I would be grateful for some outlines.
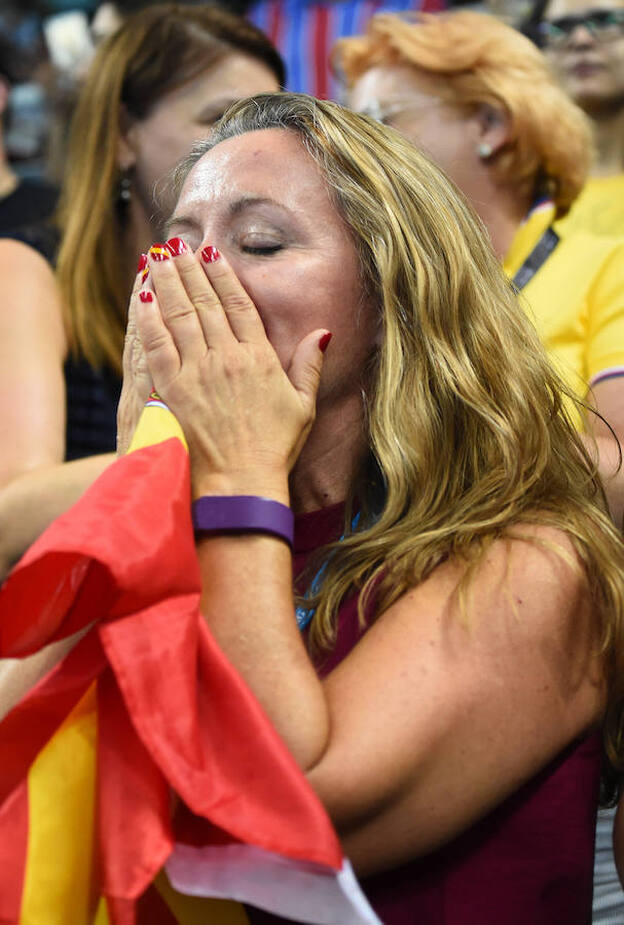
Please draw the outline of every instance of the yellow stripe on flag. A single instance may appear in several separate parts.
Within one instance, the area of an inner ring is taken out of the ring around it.
[[[108,913],[108,909],[106,900],[102,897],[100,900],[95,918],[92,925],[110,925],[110,922]]]
[[[173,437],[178,437],[186,449],[189,449],[182,430],[174,414],[167,408],[154,404],[145,406],[142,412],[128,450],[129,453],[145,447],[157,444]]]
[[[25,876],[20,925],[91,925],[94,909],[93,882],[95,787],[96,712],[94,683],[38,755],[31,767],[28,776],[29,826]]]

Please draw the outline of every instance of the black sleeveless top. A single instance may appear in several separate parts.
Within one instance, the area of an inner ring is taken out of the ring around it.
[[[66,461],[102,453],[114,452],[116,448],[116,414],[121,388],[121,380],[114,372],[107,368],[95,370],[85,360],[69,357],[65,364],[66,404]]]
[[[116,451],[116,414],[121,388],[121,378],[109,368],[98,370],[91,367],[86,360],[69,356],[65,363],[64,370],[66,390],[66,461]],[[18,232],[7,234],[0,231],[0,237],[10,237],[37,249],[52,265],[59,242],[57,230],[49,223],[41,222],[20,228]]]

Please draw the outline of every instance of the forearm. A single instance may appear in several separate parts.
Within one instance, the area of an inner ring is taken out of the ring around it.
[[[202,539],[197,547],[202,576],[202,612],[219,645],[253,692],[302,769],[306,772],[317,763],[326,749],[329,735],[329,716],[323,689],[305,649],[296,621],[293,602],[291,554],[285,542],[266,536],[217,536]]]
[[[88,630],[88,627],[70,636],[50,644],[34,654],[24,658],[14,658],[0,659],[0,720],[33,688],[36,683],[47,674],[65,657]]]
[[[93,482],[115,458],[114,454],[105,454],[34,470],[17,478],[0,491],[0,580],[4,579],[7,573],[26,550],[51,523],[73,505]]]

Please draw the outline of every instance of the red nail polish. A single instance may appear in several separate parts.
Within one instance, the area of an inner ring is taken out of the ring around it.
[[[181,254],[186,253],[188,249],[185,243],[181,238],[177,237],[173,237],[166,242],[165,246],[172,256],[177,256]]]
[[[153,260],[158,261],[162,261],[170,259],[171,255],[164,244],[160,243],[155,243],[150,247],[149,254]]]
[[[202,249],[201,254],[203,260],[208,263],[213,263],[217,261],[221,256],[217,248],[211,245],[206,247]]]
[[[149,269],[147,266],[143,271],[141,278],[141,285],[143,285],[148,277],[149,275]]]
[[[318,345],[321,352],[325,352],[333,336],[331,332],[326,332],[319,340]]]
[[[148,259],[147,254],[141,253],[138,263],[137,270],[137,274],[142,272],[146,268],[148,263]]]
[[[139,292],[139,297],[142,303],[151,303],[153,300],[153,295],[151,291],[147,290],[143,290]]]

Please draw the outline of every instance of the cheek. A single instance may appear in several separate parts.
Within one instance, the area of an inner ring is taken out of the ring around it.
[[[288,366],[294,349],[302,338],[316,328],[327,328],[332,332],[337,343],[341,343],[343,349],[351,349],[354,340],[373,343],[375,335],[372,313],[363,303],[360,279],[354,279],[343,264],[340,273],[327,273],[327,267],[309,268],[289,268],[277,265],[260,268],[241,266],[241,262],[231,257],[231,263],[240,281],[257,308],[268,336],[283,365]]]
[[[612,72],[614,76],[614,81],[619,91],[624,91],[624,42],[620,48],[618,55],[613,62]]]
[[[142,165],[142,172],[148,182],[155,182],[166,177],[169,173],[190,150],[194,141],[206,135],[200,127],[189,127],[187,123],[169,119],[165,121],[159,120],[148,127],[142,139],[140,160]]]

